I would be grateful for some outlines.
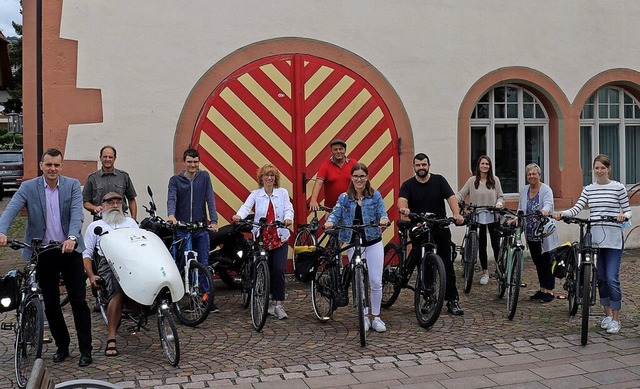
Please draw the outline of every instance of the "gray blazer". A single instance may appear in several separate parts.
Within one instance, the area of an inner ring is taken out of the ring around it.
[[[20,211],[26,206],[27,212],[27,223],[24,241],[30,243],[32,239],[43,239],[46,228],[46,198],[44,186],[44,178],[40,176],[23,182],[11,199],[5,210],[0,217],[0,232],[6,235],[11,224]],[[78,245],[75,250],[81,253],[84,249],[84,244],[81,233],[84,217],[82,203],[82,196],[80,182],[76,179],[63,176],[59,176],[59,198],[60,214],[63,232],[67,236],[76,236]],[[24,249],[22,254],[25,259],[29,259],[31,253]]]

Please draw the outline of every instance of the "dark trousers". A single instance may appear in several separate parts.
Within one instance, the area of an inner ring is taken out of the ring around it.
[[[550,252],[542,253],[542,241],[529,241],[527,242],[534,264],[535,264],[539,282],[541,288],[553,290],[555,286],[555,278],[552,273],[551,268],[551,257]]]
[[[441,228],[443,229],[432,230],[432,236],[434,241],[437,246],[437,253],[442,259],[444,264],[446,276],[446,283],[445,300],[449,301],[453,300],[457,300],[459,296],[456,284],[456,276],[451,258],[452,250],[451,232],[450,232],[449,228]]]
[[[269,269],[270,271],[270,288],[273,301],[283,301],[285,298],[285,276],[288,248],[290,246],[286,243],[280,247],[273,250],[267,251]]]
[[[90,355],[92,350],[92,343],[90,310],[86,301],[86,275],[84,271],[82,255],[77,252],[63,253],[59,249],[48,251],[40,255],[36,270],[36,276],[42,292],[45,311],[51,333],[58,349],[68,349],[70,344],[70,335],[60,305],[60,292],[59,287],[60,275],[64,279],[71,306],[78,340],[80,353],[84,355]]]
[[[479,257],[482,270],[487,270],[488,266],[487,245],[487,229],[489,234],[494,256],[497,259],[499,255],[500,243],[500,237],[498,229],[497,230],[498,223],[491,223],[486,225],[480,224],[478,233],[479,237]]]

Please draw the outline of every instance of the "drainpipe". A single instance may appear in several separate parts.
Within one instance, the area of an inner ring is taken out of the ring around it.
[[[42,0],[36,0],[36,120],[37,153],[36,157],[39,162],[44,151],[43,146],[43,106],[42,73],[42,6],[43,8]],[[37,167],[37,174],[38,176],[42,175],[42,171]]]

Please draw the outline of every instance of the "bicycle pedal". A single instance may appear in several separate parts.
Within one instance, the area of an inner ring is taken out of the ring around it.
[[[4,322],[0,324],[0,329],[3,330],[14,330],[16,326],[15,323],[6,323]]]

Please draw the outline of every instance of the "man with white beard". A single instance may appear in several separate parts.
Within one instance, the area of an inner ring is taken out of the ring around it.
[[[102,198],[102,219],[92,222],[88,227],[85,233],[85,249],[83,253],[84,268],[93,288],[98,288],[98,280],[102,279],[107,287],[109,303],[107,308],[108,330],[108,337],[105,348],[105,355],[111,357],[118,355],[116,339],[116,333],[121,317],[124,294],[113,273],[104,257],[99,245],[101,237],[94,234],[94,229],[98,226],[102,228],[103,233],[122,228],[138,228],[136,221],[130,217],[125,216],[122,209],[123,199],[121,195],[115,192],[109,192]],[[94,272],[92,263],[96,250],[97,276]]]

